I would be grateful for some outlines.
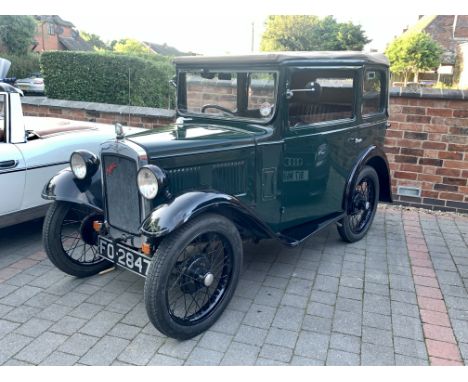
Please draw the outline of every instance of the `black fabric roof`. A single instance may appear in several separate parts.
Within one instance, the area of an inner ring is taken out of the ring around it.
[[[368,53],[353,51],[311,51],[309,52],[274,52],[239,55],[211,56],[192,56],[178,57],[173,60],[177,64],[187,64],[191,65],[202,64],[240,64],[244,63],[257,64],[272,64],[296,60],[334,61],[344,61],[370,63],[389,65],[389,61],[385,55],[377,53]]]

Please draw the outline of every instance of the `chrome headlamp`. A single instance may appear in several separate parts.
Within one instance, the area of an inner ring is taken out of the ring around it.
[[[92,153],[86,150],[78,150],[73,152],[70,158],[70,167],[76,178],[81,180],[94,175],[98,169],[100,162],[98,157]]]
[[[160,190],[166,186],[166,175],[163,170],[158,167],[154,165],[146,165],[141,168],[138,172],[137,177],[137,183],[140,194],[146,199],[150,200],[155,198]]]

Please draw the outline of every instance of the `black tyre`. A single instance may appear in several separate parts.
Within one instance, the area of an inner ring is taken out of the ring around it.
[[[54,265],[65,273],[78,277],[85,277],[94,275],[112,266],[112,264],[98,256],[97,242],[97,237],[96,233],[92,231],[92,219],[100,217],[95,211],[89,208],[66,202],[54,202],[50,207],[45,218],[43,228],[43,243],[47,256]],[[86,240],[83,240],[83,235],[86,235]]]
[[[347,216],[340,220],[338,226],[338,231],[342,239],[347,242],[355,242],[363,238],[369,230],[375,216],[379,198],[379,180],[376,172],[371,166],[365,166],[359,174],[357,178],[355,188],[350,192],[350,197]]]
[[[205,214],[187,223],[162,241],[159,246],[152,261],[145,284],[144,297],[147,313],[154,326],[161,332],[170,337],[182,340],[192,338],[212,326],[222,313],[231,299],[237,285],[242,264],[243,251],[241,238],[235,225],[229,220],[222,216],[214,214]]]

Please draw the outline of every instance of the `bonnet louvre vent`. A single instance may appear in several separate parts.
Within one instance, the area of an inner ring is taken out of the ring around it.
[[[246,165],[245,161],[235,161],[216,164],[172,169],[166,169],[169,181],[169,186],[171,193],[175,195],[191,190],[212,189],[232,195],[241,194],[246,192],[247,185],[246,178]]]
[[[244,161],[237,161],[235,162],[229,162],[213,165],[213,188],[217,190],[223,191],[230,194],[240,194],[246,192],[246,170]]]
[[[189,167],[174,169],[167,170],[167,174],[169,179],[170,189],[173,194],[177,194],[181,192],[186,190],[198,188],[200,185],[200,172],[201,168],[198,166],[194,167]]]

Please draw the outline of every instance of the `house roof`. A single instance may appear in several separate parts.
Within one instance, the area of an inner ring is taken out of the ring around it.
[[[68,21],[62,19],[60,16],[56,15],[36,15],[35,18],[40,21],[47,22],[62,26],[73,28],[74,24]]]
[[[419,33],[425,31],[426,28],[435,20],[437,16],[435,15],[425,15],[420,18],[415,24],[409,27],[408,28],[402,35],[414,33]]]
[[[368,53],[353,51],[309,51],[305,52],[269,52],[252,54],[240,55],[210,56],[192,56],[178,57],[173,60],[177,64],[187,64],[191,65],[202,64],[276,64],[289,61],[310,60],[327,62],[334,61],[340,61],[352,63],[371,63],[389,65],[389,61],[385,55],[377,53]]]
[[[149,42],[144,42],[148,47],[156,53],[159,54],[166,56],[187,56],[194,55],[193,53],[189,52],[184,52],[180,51],[174,47],[170,46],[165,43],[164,44],[160,44]]]
[[[68,37],[58,36],[59,40],[62,45],[68,50],[73,51],[88,51],[93,50],[93,47],[87,42],[80,37],[79,36],[75,37]]]

